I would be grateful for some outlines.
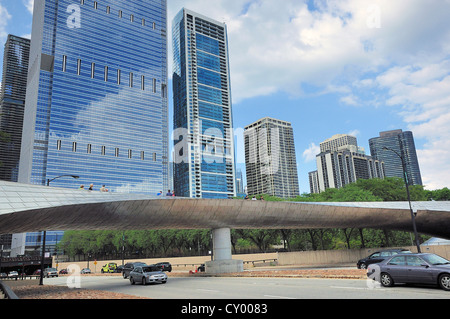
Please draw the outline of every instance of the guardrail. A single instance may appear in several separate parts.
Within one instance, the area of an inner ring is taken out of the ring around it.
[[[278,260],[277,258],[273,258],[271,259],[266,259],[247,261],[243,261],[244,264],[249,264],[251,263],[254,267],[255,263],[277,262]],[[183,263],[181,264],[172,264],[172,267],[186,267],[190,266],[194,267],[202,265],[204,263],[193,263],[191,264],[187,263]]]
[[[0,282],[0,299],[19,299],[17,295],[5,284],[1,281]]]

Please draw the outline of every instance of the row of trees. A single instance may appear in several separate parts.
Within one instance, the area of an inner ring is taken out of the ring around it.
[[[176,256],[189,255],[207,255],[212,249],[211,230],[141,230],[139,231],[66,231],[58,249],[68,256],[83,255],[99,259],[105,258],[109,259]],[[345,249],[369,247],[398,246],[408,246],[413,245],[411,233],[406,232],[369,229],[309,229],[287,230],[249,230],[237,229],[231,231],[233,253],[266,252],[275,248],[290,251],[298,250],[337,249]],[[319,194],[304,194],[292,199],[283,199],[262,194],[263,198],[268,201],[327,202],[360,201],[403,201],[407,200],[406,190],[402,179],[396,178],[361,180],[340,189],[329,189]],[[432,191],[425,190],[422,186],[415,185],[410,187],[411,200],[416,201],[441,200],[450,200],[450,190],[446,188]],[[420,241],[427,240],[427,236],[421,235]]]

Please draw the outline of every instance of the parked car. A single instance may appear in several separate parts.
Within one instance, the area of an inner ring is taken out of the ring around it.
[[[148,265],[142,262],[132,262],[130,263],[125,264],[122,271],[122,275],[124,279],[128,278],[130,274],[130,273],[135,267],[140,266],[146,266]]]
[[[82,274],[91,274],[91,272],[90,268],[84,268],[79,272]]]
[[[154,282],[166,283],[168,278],[166,274],[158,267],[154,265],[149,266],[138,266],[133,269],[129,274],[130,278],[130,282],[133,286],[136,283],[141,283],[145,285],[148,283],[156,283]]]
[[[391,257],[375,265],[369,266],[367,275],[375,280],[377,280],[385,287],[390,287],[397,283],[407,283],[422,284],[437,285],[446,291],[450,291],[450,261],[435,254],[428,253],[410,254],[399,254]],[[378,277],[375,271],[379,271]]]
[[[121,265],[117,266],[117,267],[114,272],[117,273],[122,273],[124,266],[125,265]]]
[[[67,269],[61,269],[59,272],[59,274],[68,274],[68,273]]]
[[[201,264],[197,269],[198,272],[205,272],[205,264]]]
[[[48,277],[46,278],[53,277],[58,277],[58,272],[56,268],[45,268],[44,271],[44,277]]]
[[[172,271],[172,267],[170,263],[168,262],[162,262],[155,264],[158,268],[159,267],[162,271],[166,271],[170,272]]]
[[[0,278],[7,278],[8,275],[5,273],[0,273]]]
[[[359,260],[357,263],[357,268],[360,269],[367,269],[367,266],[371,264],[378,263],[394,255],[401,253],[411,253],[409,250],[405,249],[390,249],[386,250],[376,251],[367,257]]]
[[[8,277],[13,278],[17,278],[19,275],[17,271],[11,271],[8,273]]]
[[[117,264],[115,263],[109,263],[107,264],[106,264],[102,267],[101,272],[102,273],[111,273],[115,272],[116,268],[117,268]]]

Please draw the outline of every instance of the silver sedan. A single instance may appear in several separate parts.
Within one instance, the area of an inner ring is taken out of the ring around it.
[[[407,283],[422,284],[437,285],[446,291],[450,291],[450,261],[437,255],[428,253],[422,253],[418,254],[399,254],[385,260],[377,264],[370,265],[366,276],[380,282],[385,287],[390,287],[397,283]]]
[[[166,283],[168,278],[166,274],[160,270],[157,266],[139,266],[135,268],[130,272],[130,282],[133,286],[136,283],[142,283],[144,286],[148,283],[155,283],[157,282],[162,283]]]

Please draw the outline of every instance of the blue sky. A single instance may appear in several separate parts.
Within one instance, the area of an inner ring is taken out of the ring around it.
[[[368,140],[383,131],[394,129],[411,130],[414,134],[423,181],[428,189],[448,187],[450,178],[450,26],[450,2],[439,0],[304,0],[168,0],[169,31],[173,17],[183,7],[226,23],[228,27],[235,132],[240,133],[245,126],[263,117],[268,116],[291,122],[294,129],[300,188],[300,192],[309,192],[308,172],[316,169],[315,159],[319,143],[335,134],[349,133],[356,136],[359,144],[370,154]],[[4,43],[7,33],[28,37],[31,32],[31,0],[0,0],[0,42]],[[245,172],[242,135],[237,135],[238,166]]]

